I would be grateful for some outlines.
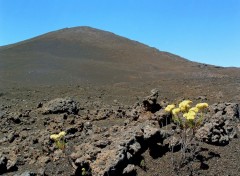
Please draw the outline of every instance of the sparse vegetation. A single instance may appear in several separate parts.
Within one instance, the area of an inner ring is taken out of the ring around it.
[[[60,150],[64,150],[66,146],[65,139],[64,138],[66,134],[66,133],[67,132],[63,131],[58,134],[52,134],[50,137],[50,139],[54,141],[57,148],[62,149]]]
[[[208,104],[206,103],[198,103],[195,107],[191,107],[192,101],[188,100],[185,100],[180,103],[178,107],[177,108],[174,104],[168,105],[165,109],[165,111],[170,112],[172,115],[173,122],[176,124],[180,135],[181,155],[179,161],[176,161],[173,157],[172,160],[174,172],[178,175],[179,175],[180,169],[185,165],[186,165],[195,159],[195,155],[197,151],[197,142],[195,136],[196,130],[200,127],[203,122],[204,114],[205,113],[207,108],[208,108]],[[193,171],[193,169],[190,163],[188,166],[191,175]],[[172,147],[172,151],[174,150]]]
[[[144,170],[146,170],[146,164],[144,159],[143,158],[140,162],[140,167]]]
[[[86,169],[84,168],[82,168],[82,174],[81,172],[82,176],[86,176],[87,174]]]

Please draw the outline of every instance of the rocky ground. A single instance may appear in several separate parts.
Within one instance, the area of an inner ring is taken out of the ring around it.
[[[195,88],[188,96],[166,93],[167,89],[159,90],[155,89],[151,90],[150,86],[128,88],[123,85],[116,85],[117,89],[105,87],[82,86],[56,87],[42,87],[25,89],[21,88],[3,89],[0,93],[0,115],[1,119],[0,142],[0,175],[19,175],[23,176],[34,175],[82,175],[105,176],[130,175],[150,175],[154,176],[161,175],[239,175],[240,168],[239,163],[240,152],[239,143],[240,118],[238,101],[233,101],[234,97],[228,97],[232,100],[222,99],[225,94],[219,95],[215,94],[211,96],[207,93],[201,94]],[[194,160],[190,159],[176,174],[172,161],[178,161],[181,153],[179,149],[180,140],[177,134],[176,125],[171,122],[171,115],[163,110],[168,103],[178,102],[184,98],[190,98],[195,102],[209,102],[210,106],[204,122],[196,134],[199,146],[194,155]],[[49,135],[65,131],[65,148],[62,150],[56,147],[55,143],[50,139]],[[172,152],[172,147],[176,149]],[[225,101],[217,101],[220,99]]]
[[[74,27],[51,32],[31,39],[14,44],[0,47],[0,175],[19,175],[23,176],[36,175],[83,175],[104,176],[133,175],[143,176],[172,175],[239,175],[240,169],[239,160],[240,156],[239,125],[240,79],[240,68],[227,68],[193,62],[173,54],[161,51],[140,43],[114,34],[109,32],[89,27]],[[171,115],[164,111],[164,107],[169,103],[177,104],[184,99],[191,99],[194,103],[207,102],[210,106],[204,122],[195,135],[194,145],[187,148],[186,159],[181,168],[176,169],[181,156],[179,130],[171,120]],[[66,131],[65,144],[56,146],[50,135],[57,134],[62,131]]]

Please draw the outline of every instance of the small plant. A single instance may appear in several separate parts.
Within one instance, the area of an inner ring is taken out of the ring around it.
[[[204,114],[205,110],[209,107],[207,103],[199,103],[197,104],[193,107],[191,107],[192,101],[188,100],[183,100],[177,107],[173,104],[169,105],[165,108],[165,111],[170,112],[172,115],[172,120],[176,123],[179,130],[180,130],[181,150],[181,158],[179,164],[173,164],[174,166],[174,170],[179,170],[181,166],[185,163],[186,165],[186,153],[190,153],[189,154],[188,160],[194,160],[194,153],[195,155],[197,149],[197,145],[195,137],[196,130],[198,129],[203,122]]]
[[[204,110],[208,107],[208,104],[206,103],[197,103],[195,107],[191,107],[190,104],[192,104],[192,101],[188,100],[185,100],[180,103],[178,109],[177,107],[176,109],[174,104],[168,105],[165,109],[165,111],[169,112],[172,114],[172,118],[175,123],[181,128],[179,129],[186,129],[188,128],[193,130],[194,133],[198,127],[202,124],[203,118],[203,114]]]
[[[52,134],[50,137],[50,139],[54,141],[57,148],[62,149],[60,150],[64,150],[66,145],[65,140],[65,138],[64,138],[66,134],[67,133],[63,131],[58,134]]]
[[[143,158],[140,162],[140,168],[141,168],[146,171],[146,164],[144,159]]]
[[[140,163],[140,166],[143,167],[145,166],[145,162],[143,158]]]
[[[86,169],[84,168],[80,169],[82,170],[82,174],[81,172],[82,176],[86,176],[87,174]]]

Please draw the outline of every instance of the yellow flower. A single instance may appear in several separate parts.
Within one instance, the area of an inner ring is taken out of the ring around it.
[[[185,118],[188,120],[194,120],[196,115],[197,114],[193,111],[188,111],[190,112],[186,113]]]
[[[172,110],[172,114],[175,116],[181,111],[180,108],[176,108]]]
[[[170,112],[175,108],[175,105],[173,104],[169,105],[165,108],[165,111]]]
[[[185,100],[183,101],[179,104],[180,111],[181,110],[183,112],[189,111],[187,110],[190,108],[190,104],[193,102],[189,100]]]
[[[190,111],[192,111],[196,113],[200,110],[196,107],[193,107],[188,110]]]
[[[63,138],[66,134],[66,133],[67,132],[63,131],[58,134],[53,134],[50,136],[50,140],[51,139],[55,141],[58,141]]]
[[[208,104],[206,103],[199,103],[196,105],[196,109],[197,108],[200,110],[202,110],[208,107]]]
[[[82,176],[85,176],[87,173],[85,168],[82,168]]]
[[[60,138],[62,138],[67,134],[65,133],[67,132],[63,131],[58,134]]]
[[[60,138],[61,137],[57,134],[53,134],[50,136],[50,140],[51,139],[55,141],[58,141]]]

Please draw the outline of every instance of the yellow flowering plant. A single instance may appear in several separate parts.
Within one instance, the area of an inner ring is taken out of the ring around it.
[[[206,103],[199,103],[194,106],[196,107],[191,107],[192,101],[188,100],[183,100],[185,101],[180,102],[177,108],[174,107],[177,107],[173,104],[169,105],[165,108],[165,111],[169,112],[173,115],[172,116],[173,121],[179,125],[181,129],[186,128],[192,128],[194,131],[195,133],[195,129],[200,125],[201,125],[203,118],[203,112],[208,108],[208,104]]]
[[[65,142],[65,138],[64,138],[66,134],[66,133],[67,132],[63,131],[58,134],[54,134],[50,135],[50,139],[54,141],[57,148],[61,149],[62,150],[66,149],[65,148],[65,144],[66,146]]]
[[[165,108],[165,111],[170,112],[175,108],[175,105],[173,104],[169,105]]]
[[[194,154],[196,151],[196,146],[195,133],[198,128],[199,128],[203,121],[204,113],[207,109],[209,104],[205,103],[199,103],[192,107],[193,106],[191,106],[193,102],[189,100],[185,100],[181,102],[180,102],[178,106],[177,108],[177,106],[173,104],[169,105],[165,108],[165,111],[171,113],[173,122],[176,123],[180,130],[181,148],[181,158],[180,163],[174,165],[174,170],[178,172],[179,172],[179,169],[183,164],[186,160],[186,155],[187,151],[190,151],[190,158],[192,159],[194,158]],[[173,152],[173,147],[172,150]]]
[[[86,169],[84,168],[82,168],[82,174],[81,172],[82,176],[86,176],[87,174]]]

